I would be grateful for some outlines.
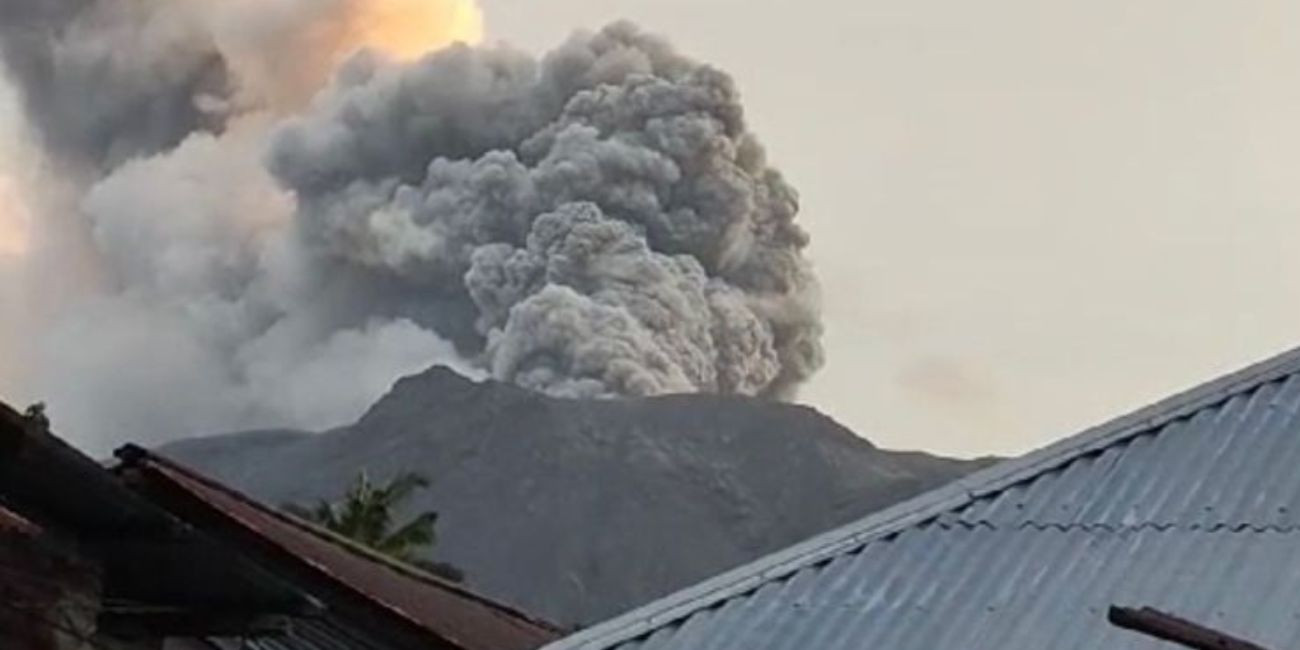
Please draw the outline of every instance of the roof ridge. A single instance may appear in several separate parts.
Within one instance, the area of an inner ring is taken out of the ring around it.
[[[479,603],[497,612],[555,632],[562,632],[561,627],[439,577],[379,552],[333,531],[264,503],[242,492],[175,461],[132,443],[117,450],[114,455],[129,467],[141,462],[155,463],[235,499],[241,503],[354,555],[392,570],[401,576],[454,594]]]
[[[605,648],[640,636],[751,591],[758,587],[867,544],[929,521],[983,498],[1037,477],[1094,452],[1121,443],[1240,394],[1250,392],[1263,385],[1300,372],[1300,347],[1296,347],[1047,445],[1018,458],[1007,460],[832,530],[763,557],[545,646],[541,650],[574,650],[582,648]]]

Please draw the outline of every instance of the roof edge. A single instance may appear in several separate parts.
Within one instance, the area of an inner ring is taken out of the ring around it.
[[[376,563],[406,578],[449,592],[478,603],[499,614],[556,634],[563,634],[562,628],[550,622],[446,580],[415,567],[382,554],[355,541],[257,500],[242,492],[138,445],[128,444],[115,451],[114,455],[128,468],[138,467],[143,463],[154,463],[210,488],[219,491],[251,508],[368,561]],[[347,589],[356,589],[350,585],[342,583]],[[418,621],[412,622],[423,627]]]
[[[1132,438],[1273,381],[1300,372],[1299,346],[1047,445],[1018,458],[1007,460],[853,522],[776,552],[547,645],[540,650],[584,650],[610,647],[636,638],[811,566],[880,538],[892,535],[1062,466],[1078,458]]]

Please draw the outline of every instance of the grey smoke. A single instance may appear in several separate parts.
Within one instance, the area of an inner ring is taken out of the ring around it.
[[[738,94],[729,76],[676,54],[665,42],[621,23],[594,35],[576,37],[539,62],[507,50],[454,48],[410,66],[392,66],[356,59],[337,88],[278,132],[270,152],[271,170],[298,197],[298,223],[314,246],[339,263],[367,268],[414,288],[426,286],[465,297],[479,341],[457,341],[498,377],[552,393],[602,395],[706,391],[781,395],[807,377],[821,362],[814,281],[801,252],[808,239],[795,223],[797,195],[766,162],[762,149],[745,127]]]
[[[44,144],[59,155],[71,158],[77,162],[106,168],[137,155],[151,154],[178,144],[185,136],[197,130],[219,128],[222,117],[216,98],[230,94],[226,65],[189,2],[160,3],[147,0],[0,0],[0,49],[10,76],[21,88],[29,119],[39,130]]]
[[[406,64],[363,51],[346,62],[307,108],[290,111],[257,71],[259,49],[221,35],[220,22],[186,4],[136,0],[1,0],[0,48],[27,107],[29,121],[52,164],[90,175],[73,204],[102,276],[94,289],[65,300],[55,316],[40,323],[30,381],[80,435],[155,440],[205,431],[255,426],[327,427],[351,420],[398,377],[439,362],[553,394],[592,397],[698,391],[786,397],[822,363],[816,282],[802,253],[808,239],[795,221],[798,200],[745,126],[739,95],[728,75],[676,53],[669,44],[626,23],[574,37],[539,60],[506,47],[455,46]]]

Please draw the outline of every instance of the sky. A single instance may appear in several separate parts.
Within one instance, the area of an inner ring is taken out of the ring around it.
[[[823,285],[828,364],[799,396],[881,446],[967,455],[1020,453],[1300,343],[1300,218],[1300,38],[1300,8],[1282,0],[1095,0],[1085,3],[936,0],[483,0],[489,40],[503,40],[539,52],[573,30],[627,17],[669,37],[684,51],[733,73],[745,95],[751,124],[803,198],[802,222],[812,235],[811,255]],[[0,148],[13,148],[10,101],[0,89]]]
[[[803,193],[803,222],[812,235],[811,254],[823,285],[828,364],[800,396],[882,446],[927,449],[963,455],[1023,452],[1300,343],[1300,37],[1300,5],[1282,0],[1095,0],[1087,2],[916,0],[485,0],[489,37],[540,49],[571,29],[625,16],[670,36],[682,49],[734,73],[745,95],[751,123],[767,144],[772,159]]]

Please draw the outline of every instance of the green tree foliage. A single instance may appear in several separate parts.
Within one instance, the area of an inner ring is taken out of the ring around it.
[[[433,548],[437,541],[436,526],[439,515],[435,512],[423,512],[401,525],[394,523],[394,512],[416,492],[429,486],[428,480],[417,473],[403,473],[385,483],[374,484],[363,469],[358,475],[341,500],[334,502],[322,500],[310,508],[294,505],[285,506],[290,513],[308,520],[392,558],[424,569],[442,577],[456,581],[463,580],[463,573],[450,565],[428,561],[420,557]]]

